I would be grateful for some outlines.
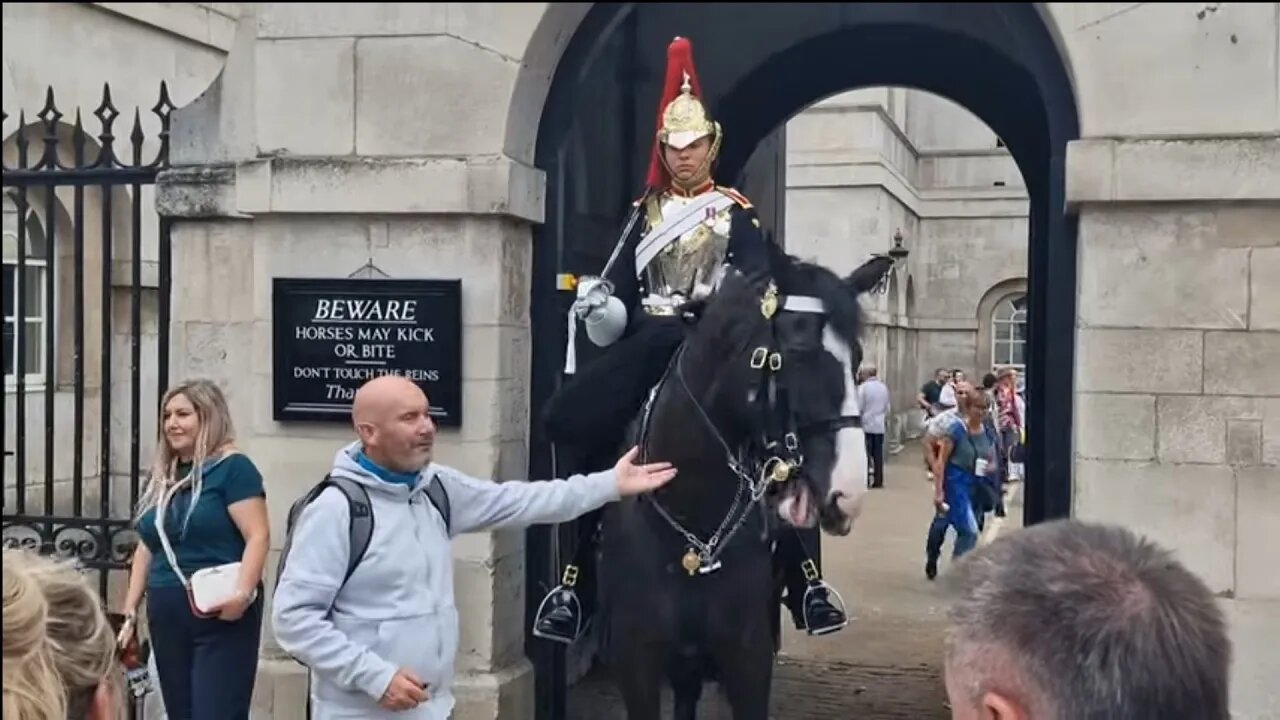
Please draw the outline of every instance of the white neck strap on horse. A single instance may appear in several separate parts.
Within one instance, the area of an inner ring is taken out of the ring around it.
[[[808,296],[789,295],[784,297],[781,309],[794,312],[801,312],[819,314],[825,314],[825,306],[819,298]]]

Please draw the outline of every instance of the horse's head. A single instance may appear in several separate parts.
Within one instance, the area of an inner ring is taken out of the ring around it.
[[[687,341],[687,351],[718,367],[712,390],[718,416],[737,439],[745,438],[756,471],[773,479],[769,500],[784,521],[801,528],[820,524],[830,534],[846,535],[860,510],[867,479],[867,461],[854,375],[861,361],[859,296],[874,287],[891,267],[892,259],[877,256],[844,279],[822,267],[778,253],[773,260],[773,278],[747,278],[735,272],[729,274],[703,309],[701,319]]]
[[[862,320],[858,297],[876,286],[892,266],[891,258],[877,256],[843,278],[823,267],[787,257],[774,262],[778,287],[784,298],[810,297],[821,302],[820,310],[802,302],[793,310],[781,309],[774,324],[783,359],[779,377],[786,389],[803,456],[798,479],[784,484],[778,508],[784,521],[808,528],[818,521],[829,534],[847,535],[859,512],[867,486],[867,459],[855,378],[863,356],[859,342]]]

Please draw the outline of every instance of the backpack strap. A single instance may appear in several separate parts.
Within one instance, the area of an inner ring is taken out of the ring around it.
[[[292,543],[294,530],[301,513],[327,489],[333,487],[341,491],[348,501],[349,511],[349,553],[347,566],[343,579],[343,585],[348,580],[366,553],[372,539],[374,520],[370,499],[366,489],[358,483],[346,478],[326,475],[324,479],[311,488],[306,494],[291,506],[286,523],[286,540],[279,557],[276,578],[282,577]]]
[[[347,567],[343,580],[344,584],[350,577],[366,553],[370,544],[374,527],[374,518],[370,499],[366,488],[359,483],[345,477],[329,475],[321,485],[323,487],[336,487],[347,497],[349,508],[349,553]]]
[[[310,505],[327,486],[329,478],[327,474],[325,479],[315,485],[303,496],[297,500],[290,506],[286,521],[286,534],[284,543],[279,556],[276,571],[276,580],[277,586],[283,576],[292,545],[294,529],[300,516],[305,508]]]
[[[429,499],[443,518],[447,531],[451,532],[451,506],[449,497],[440,479],[438,474],[433,474],[426,490],[426,493]]]
[[[374,518],[370,499],[366,488],[356,482],[344,477],[327,474],[324,479],[311,488],[306,494],[291,506],[286,523],[286,540],[279,557],[277,573],[277,583],[283,574],[286,561],[291,548],[294,527],[302,511],[331,486],[341,491],[348,501],[349,517],[349,550],[347,566],[342,583],[346,583],[365,555],[371,542],[374,526]],[[311,698],[311,673],[308,668],[305,716],[308,720],[312,717]]]

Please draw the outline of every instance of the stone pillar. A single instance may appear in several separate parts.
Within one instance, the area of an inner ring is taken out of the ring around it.
[[[1244,717],[1268,717],[1280,707],[1274,680],[1280,673],[1274,638],[1280,635],[1280,403],[1280,177],[1280,137],[1252,139],[1086,140],[1071,144],[1068,155],[1068,200],[1079,208],[1080,300],[1077,331],[1074,512],[1079,518],[1124,524],[1171,548],[1218,595],[1229,618],[1234,649],[1232,707]]]
[[[524,42],[519,38],[485,37],[483,17],[442,3],[310,6],[264,3],[246,7],[226,69],[208,93],[174,115],[175,169],[159,179],[158,207],[173,223],[173,379],[206,375],[224,386],[242,446],[266,478],[273,538],[266,577],[270,594],[288,506],[329,469],[335,451],[353,436],[346,424],[275,422],[272,415],[272,279],[276,277],[348,277],[369,263],[393,278],[462,279],[464,426],[438,433],[438,459],[480,478],[522,478],[527,468],[530,225],[543,219],[542,173],[505,156],[503,120],[518,66],[505,45]],[[523,533],[466,536],[455,544],[456,599],[462,619],[454,718],[523,718],[532,716],[533,669],[524,656]],[[254,705],[254,718],[302,718],[305,709],[305,671],[279,650],[267,620]]]

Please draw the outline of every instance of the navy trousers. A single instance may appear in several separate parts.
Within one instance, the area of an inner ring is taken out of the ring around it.
[[[167,717],[171,720],[248,720],[251,700],[256,674],[263,608],[262,587],[257,599],[238,621],[199,618],[192,614],[185,589],[181,587],[159,587],[148,590],[148,610],[151,640]]]

